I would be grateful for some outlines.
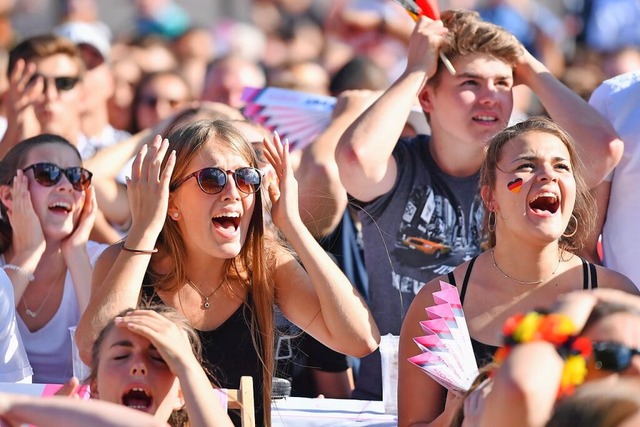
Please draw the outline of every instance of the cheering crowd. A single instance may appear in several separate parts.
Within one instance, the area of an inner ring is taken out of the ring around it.
[[[591,426],[634,425],[640,406],[634,397],[640,390],[640,269],[634,252],[640,196],[635,192],[640,81],[640,31],[624,24],[640,10],[638,2],[568,2],[562,18],[537,1],[442,2],[440,16],[411,18],[395,1],[253,1],[249,23],[229,20],[209,28],[189,26],[189,16],[176,1],[137,1],[137,20],[131,34],[112,34],[94,9],[69,0],[58,26],[33,37],[0,37],[2,139],[0,157],[0,383],[64,384],[55,398],[40,398],[0,392],[0,425],[208,426],[248,424],[235,410],[226,411],[215,393],[218,388],[237,389],[243,376],[253,377],[254,425],[271,425],[271,402],[277,382],[287,379],[292,396],[382,400],[381,335],[399,335],[397,403],[400,426],[559,426],[578,419]],[[480,374],[470,390],[449,390],[408,360],[424,351],[414,342],[442,280],[457,287]],[[336,98],[330,121],[301,148],[291,147],[286,135],[305,114],[278,118],[275,128],[251,120],[245,109],[244,89],[270,87]],[[73,377],[72,346],[91,371],[86,378]],[[75,399],[82,384],[91,387],[89,401]]]

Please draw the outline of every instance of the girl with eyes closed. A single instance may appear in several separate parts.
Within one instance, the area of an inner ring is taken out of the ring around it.
[[[547,118],[532,118],[500,132],[490,140],[480,172],[481,195],[486,208],[485,229],[488,233],[488,250],[424,286],[412,304],[402,326],[399,354],[399,425],[448,425],[455,405],[447,402],[445,411],[446,390],[406,360],[420,351],[412,339],[423,334],[419,322],[426,319],[424,308],[434,304],[432,293],[439,289],[439,279],[458,287],[479,367],[488,363],[499,345],[502,327],[508,317],[537,308],[550,306],[559,295],[575,290],[602,287],[614,288],[637,294],[637,289],[627,278],[613,271],[591,264],[574,254],[582,249],[594,217],[592,199],[585,185],[574,142],[564,130]],[[427,400],[410,398],[412,396],[430,396]]]
[[[91,385],[92,401],[83,401],[60,396],[43,398],[0,393],[0,426],[28,423],[43,426],[102,426],[107,427],[144,426],[199,427],[220,427],[232,425],[203,369],[200,364],[201,344],[196,332],[178,312],[166,306],[152,306],[141,310],[126,310],[111,320],[100,333],[92,349],[91,362],[92,370],[86,382]],[[73,395],[78,387],[77,380],[69,391]]]
[[[83,168],[77,149],[61,136],[44,134],[20,142],[10,150],[0,163],[0,247],[0,264],[11,280],[13,287],[18,328],[33,370],[33,381],[40,383],[63,383],[72,376],[71,343],[68,327],[76,325],[89,300],[92,265],[106,246],[88,240],[95,216],[96,204],[91,181],[91,173]]]
[[[265,155],[275,170],[277,178],[264,188],[254,149],[230,122],[221,120],[202,120],[185,124],[173,130],[164,142],[159,136],[150,147],[144,146],[136,158],[128,188],[133,220],[130,233],[123,242],[108,249],[100,259],[94,275],[91,300],[76,333],[83,359],[89,360],[88,350],[107,321],[125,308],[136,306],[141,297],[170,306],[182,312],[201,337],[205,362],[212,367],[215,380],[221,387],[238,388],[241,375],[251,375],[254,379],[257,425],[270,425],[270,402],[274,360],[274,308],[276,304],[293,323],[333,349],[356,356],[367,355],[378,346],[379,332],[366,306],[348,280],[317,243],[303,224],[298,211],[297,186],[289,159],[288,144],[265,139]],[[272,220],[297,254],[299,261],[270,233],[265,233],[263,203],[265,197],[270,197]]]
[[[221,405],[200,363],[201,343],[195,331],[179,313],[165,305],[142,310],[127,310],[114,318],[100,333],[93,346],[91,358],[92,371],[87,381],[91,385],[92,397],[125,406],[154,415],[160,421],[168,421],[172,427],[183,426],[232,426],[231,421]]]

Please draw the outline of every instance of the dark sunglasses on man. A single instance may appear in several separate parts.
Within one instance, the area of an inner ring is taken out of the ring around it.
[[[91,185],[92,173],[86,169],[79,167],[62,168],[52,163],[37,163],[26,167],[22,170],[25,174],[28,170],[32,170],[35,181],[42,186],[49,187],[56,185],[61,179],[64,174],[67,178],[74,190],[79,191],[85,190]]]
[[[262,173],[258,169],[250,167],[242,167],[234,171],[221,169],[216,167],[208,167],[194,172],[180,179],[173,184],[170,189],[171,191],[175,190],[190,178],[195,177],[200,188],[205,194],[216,194],[221,192],[227,184],[228,180],[228,174],[232,174],[238,190],[246,194],[251,194],[259,191],[262,180]]]
[[[80,80],[80,77],[68,76],[61,76],[55,77],[45,76],[39,73],[35,73],[31,78],[28,85],[34,84],[38,78],[42,79],[44,83],[43,91],[46,92],[49,84],[53,84],[58,92],[63,92],[72,90]]]
[[[593,342],[593,354],[596,369],[617,372],[621,372],[627,369],[631,364],[632,359],[634,355],[640,355],[640,349],[631,348],[619,343],[611,342]]]

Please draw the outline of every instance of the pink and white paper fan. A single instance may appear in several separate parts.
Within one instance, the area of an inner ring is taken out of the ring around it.
[[[437,382],[450,390],[461,392],[467,391],[478,374],[478,370],[466,322],[456,287],[441,281],[440,284],[441,290],[433,294],[436,305],[425,308],[428,319],[419,323],[425,335],[413,338],[415,342],[423,353],[407,359],[420,368]]]

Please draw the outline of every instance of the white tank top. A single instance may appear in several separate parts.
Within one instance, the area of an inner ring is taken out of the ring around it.
[[[20,317],[16,315],[18,327],[33,371],[33,383],[61,384],[67,381],[73,374],[71,340],[69,327],[78,325],[80,314],[74,287],[70,273],[68,269],[65,278],[63,296],[58,310],[47,324],[35,332],[31,332]],[[108,245],[90,241],[87,244],[87,252],[89,256],[92,267],[98,257]],[[90,282],[85,285],[90,287]]]

